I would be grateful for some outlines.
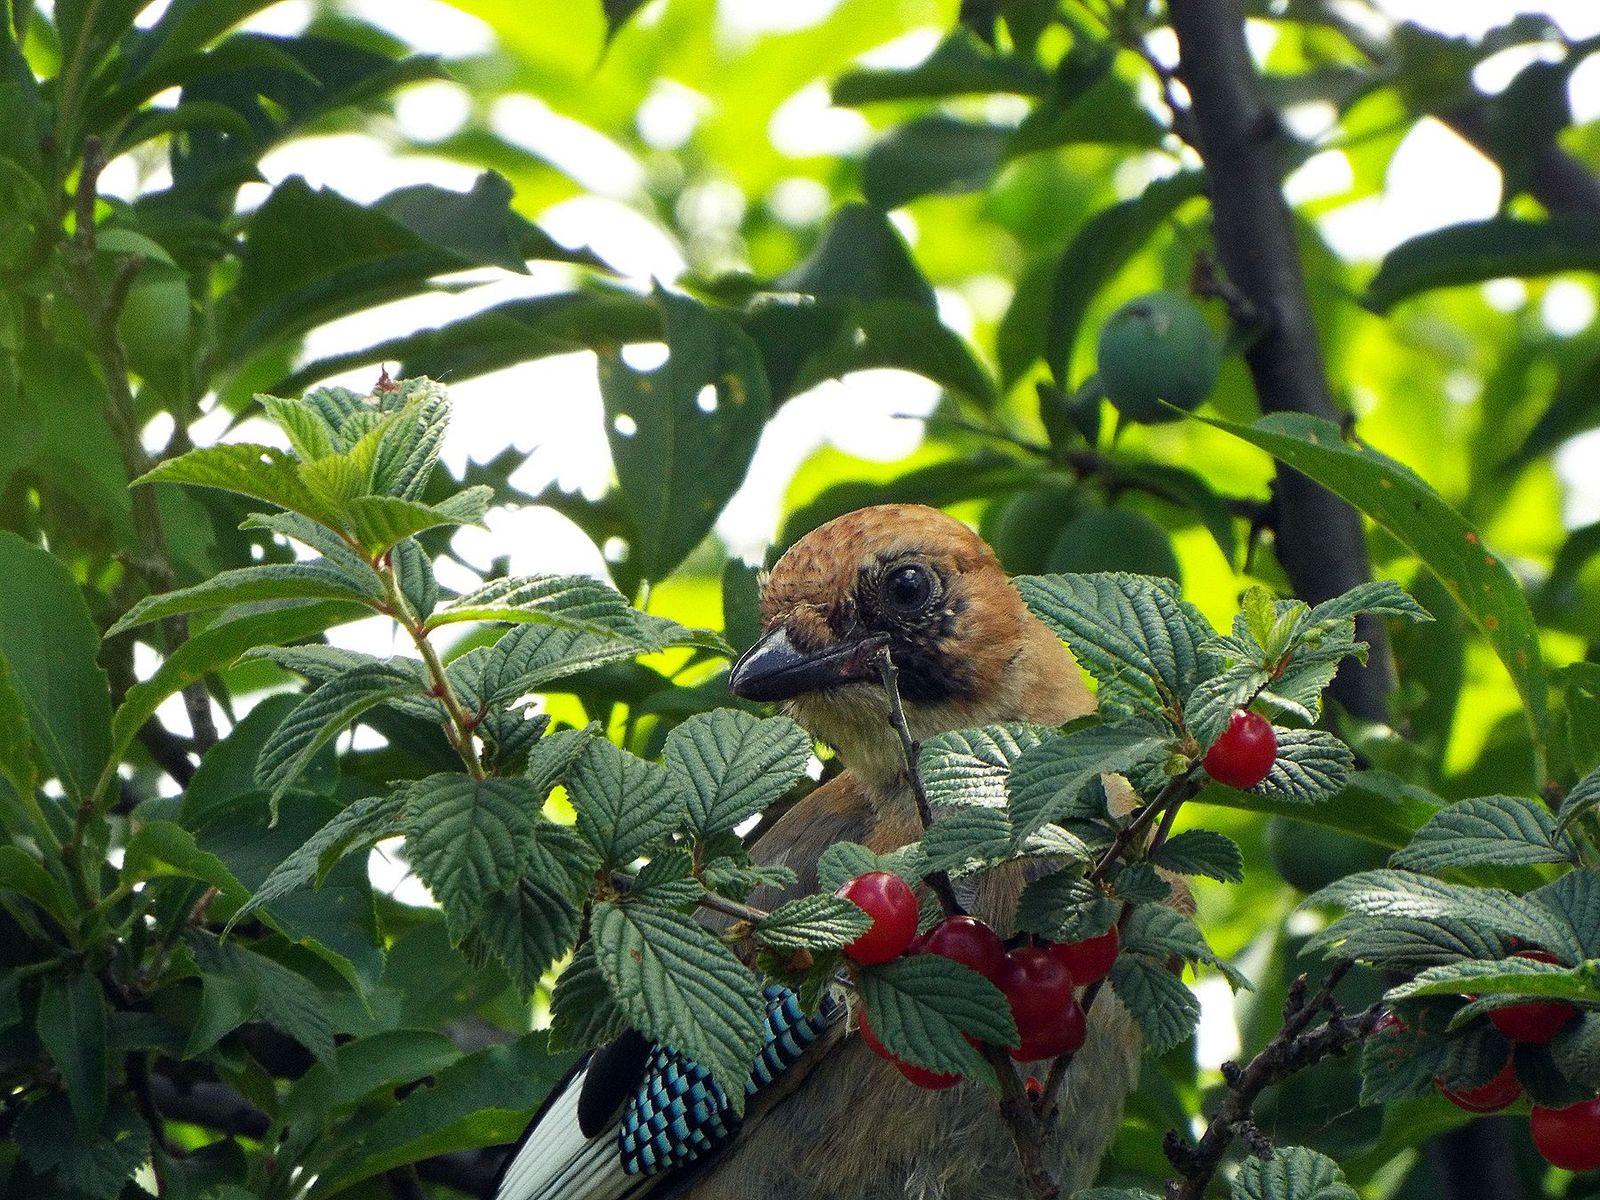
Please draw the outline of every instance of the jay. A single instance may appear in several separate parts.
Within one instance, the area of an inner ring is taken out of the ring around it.
[[[882,854],[921,837],[920,821],[885,696],[868,651],[888,641],[911,734],[918,741],[955,729],[1016,720],[1054,727],[1093,710],[1094,702],[1068,649],[1026,608],[992,550],[963,524],[937,510],[913,504],[865,508],[832,520],[795,543],[771,570],[761,594],[762,636],[734,666],[729,687],[738,697],[777,702],[813,735],[834,747],[847,769],[796,803],[750,848],[757,862],[786,865],[799,877],[793,889],[758,891],[749,902],[764,909],[817,890],[817,859],[835,841],[857,841]],[[638,1036],[595,1052],[544,1105],[501,1177],[496,1200],[607,1200],[639,1196],[716,1200],[1006,1200],[1024,1194],[1015,1146],[986,1087],[972,1082],[942,1092],[917,1088],[838,1020],[804,1025],[806,1045],[777,1077],[752,1095],[742,1126],[692,1164],[647,1175],[618,1152],[619,1075],[633,1088],[648,1048]],[[1072,1061],[1044,1151],[1065,1196],[1092,1183],[1137,1076],[1142,1043],[1130,1017],[1108,990],[1091,1006],[1087,1042]],[[1024,880],[1020,869],[989,871],[962,903],[1005,936]]]

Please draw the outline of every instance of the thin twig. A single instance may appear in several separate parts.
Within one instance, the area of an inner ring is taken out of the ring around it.
[[[1353,964],[1343,959],[1334,966],[1313,997],[1306,999],[1307,983],[1303,974],[1291,986],[1282,1026],[1268,1045],[1243,1068],[1228,1062],[1222,1068],[1229,1092],[1197,1144],[1192,1145],[1175,1133],[1168,1133],[1164,1146],[1167,1157],[1183,1178],[1167,1183],[1166,1200],[1201,1200],[1223,1157],[1235,1137],[1243,1137],[1257,1155],[1270,1150],[1270,1144],[1253,1122],[1253,1106],[1265,1088],[1328,1057],[1339,1056],[1371,1033],[1386,1009],[1380,1000],[1356,1015],[1346,1016],[1332,993]],[[1327,1021],[1311,1030],[1311,1023],[1322,1013],[1330,1014]]]
[[[890,722],[899,737],[906,774],[915,799],[921,825],[924,831],[933,825],[933,816],[918,763],[918,747],[911,734],[897,685],[898,673],[888,648],[884,647],[878,652],[875,660],[888,702]],[[953,885],[947,872],[940,870],[931,872],[924,878],[938,898],[946,915],[959,915],[965,912],[956,895]]]

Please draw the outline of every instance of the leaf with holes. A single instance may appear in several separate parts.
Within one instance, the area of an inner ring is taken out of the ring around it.
[[[733,321],[689,297],[657,289],[654,300],[662,315],[668,361],[654,372],[638,372],[627,366],[618,352],[599,356],[599,381],[618,483],[637,536],[632,560],[645,580],[659,580],[672,571],[702,540],[742,481],[772,407],[766,373],[757,345]]]
[[[761,719],[740,710],[722,709],[691,716],[667,734],[662,760],[679,779],[688,796],[688,814],[691,826],[701,838],[730,830],[781,797],[803,776],[811,754],[811,740],[797,724],[785,716]]]
[[[306,465],[286,451],[269,446],[244,443],[231,443],[197,449],[164,461],[134,481],[132,485],[165,482],[211,487],[239,494],[301,514],[334,529],[341,525],[341,512],[308,484],[301,472]]]

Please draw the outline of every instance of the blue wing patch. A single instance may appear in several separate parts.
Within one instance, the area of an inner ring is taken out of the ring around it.
[[[733,1137],[743,1122],[730,1106],[726,1094],[704,1068],[666,1045],[654,1048],[643,1078],[625,1105],[618,1133],[622,1165],[628,1174],[652,1175],[667,1168],[689,1164]],[[746,1096],[751,1096],[782,1074],[827,1026],[831,999],[825,999],[820,1012],[809,1016],[801,1011],[795,991],[770,983],[765,989],[767,1012],[764,1044],[745,1083]]]

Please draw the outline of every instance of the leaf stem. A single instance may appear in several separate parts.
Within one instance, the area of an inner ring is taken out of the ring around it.
[[[888,703],[890,723],[898,735],[907,778],[915,799],[922,829],[926,831],[933,823],[933,815],[917,760],[918,746],[912,738],[897,685],[898,674],[887,645],[876,652],[875,661]],[[938,898],[946,915],[961,915],[966,911],[959,901],[947,871],[940,870],[927,873],[925,880]]]
[[[430,694],[441,702],[448,716],[444,726],[448,740],[461,758],[470,776],[476,780],[484,780],[488,774],[479,755],[473,733],[474,722],[457,695],[425,625],[412,610],[402,591],[392,558],[386,558],[378,571],[385,591],[389,614],[404,628],[421,655],[431,686]]]

